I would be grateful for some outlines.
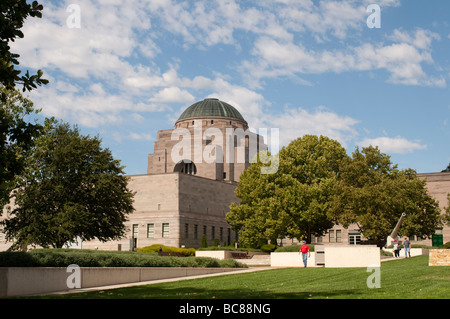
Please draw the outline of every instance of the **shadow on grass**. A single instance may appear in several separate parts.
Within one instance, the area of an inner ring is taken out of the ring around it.
[[[56,295],[34,298],[53,299],[149,299],[245,299],[318,299],[353,298],[357,299],[363,296],[363,292],[343,290],[322,292],[319,291],[277,292],[249,289],[240,289],[234,292],[227,289],[218,289],[182,288],[175,288],[157,287],[143,286],[141,287],[133,287],[132,291],[124,288],[85,293],[80,293],[65,295]]]
[[[332,289],[308,289],[308,287],[285,289],[291,291],[284,291],[279,288],[265,287],[257,288],[253,287],[221,288],[216,281],[212,281],[209,286],[206,278],[201,286],[205,287],[199,287],[198,280],[193,280],[192,287],[188,280],[178,286],[174,283],[145,285],[113,289],[107,289],[96,291],[66,294],[64,295],[50,295],[39,297],[32,297],[39,299],[119,299],[176,299],[183,300],[206,299],[352,299],[365,298],[367,291],[361,288],[345,289],[334,288]]]

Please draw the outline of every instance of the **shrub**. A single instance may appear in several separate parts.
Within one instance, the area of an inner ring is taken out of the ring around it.
[[[291,245],[287,246],[279,247],[274,251],[278,252],[298,252],[300,249],[301,245],[300,244],[298,245]],[[309,248],[310,248],[310,252],[313,252],[314,250],[314,245],[312,244],[308,244]]]
[[[206,257],[196,257],[196,262],[199,266],[200,267],[212,267],[216,268],[220,267],[220,264],[218,259]]]
[[[385,256],[392,257],[393,255],[393,253],[388,251],[386,251],[382,249],[380,249],[380,256]]]
[[[152,252],[158,252],[161,248],[163,252],[176,252],[181,254],[184,256],[194,256],[195,254],[195,249],[193,248],[180,248],[174,247],[155,244],[154,245],[148,246],[141,248],[137,248],[137,252],[147,253]]]
[[[206,247],[197,249],[201,251],[210,250],[218,250],[233,251],[258,252],[262,251],[260,250],[262,249],[248,248],[236,248],[233,246],[222,246],[218,247],[214,246],[210,246]]]
[[[450,249],[450,242],[445,243],[443,246],[438,247],[441,249]]]
[[[238,262],[235,259],[229,258],[228,259],[220,260],[220,267],[223,268],[247,268],[248,266]]]
[[[277,249],[277,245],[273,244],[265,244],[260,247],[260,249],[264,252],[272,252],[276,250]]]
[[[215,267],[226,268],[230,267],[237,268],[244,268],[248,266],[235,262],[205,257],[200,258],[191,256],[182,258],[176,257],[168,257],[158,256],[154,254],[134,252],[115,252],[97,251],[75,250],[65,250],[40,249],[27,252],[0,252],[0,267],[66,267],[71,264],[75,264],[81,267]]]
[[[7,251],[5,252],[0,252],[0,267],[34,267],[38,266],[36,262],[33,258],[33,256],[28,253],[22,252],[11,252]]]

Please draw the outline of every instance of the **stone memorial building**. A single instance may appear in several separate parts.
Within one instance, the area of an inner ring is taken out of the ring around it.
[[[147,174],[130,176],[129,189],[135,192],[134,212],[129,216],[127,237],[122,240],[103,243],[97,241],[83,242],[80,246],[87,249],[116,249],[128,250],[131,246],[142,247],[157,244],[179,247],[200,247],[202,235],[206,235],[208,245],[212,245],[216,239],[222,245],[228,245],[237,240],[237,236],[225,219],[231,202],[239,202],[234,193],[240,175],[249,165],[255,153],[267,149],[263,139],[260,135],[250,132],[248,124],[236,108],[227,103],[214,98],[209,98],[189,106],[176,121],[173,129],[158,131],[153,153],[148,155],[148,165]]]

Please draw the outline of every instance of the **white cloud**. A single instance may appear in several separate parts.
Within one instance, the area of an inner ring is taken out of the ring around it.
[[[148,133],[128,132],[122,132],[114,131],[110,133],[110,134],[114,141],[121,143],[125,141],[131,142],[136,141],[154,141],[154,137],[150,134]]]
[[[311,33],[319,42],[326,41],[330,38],[344,39],[351,33],[360,32],[365,23],[367,14],[366,7],[371,2],[367,0],[363,2],[351,0],[331,1],[320,1],[314,2],[310,0],[298,1],[271,1],[243,2],[232,0],[225,1],[219,0],[209,0],[197,1],[190,5],[186,2],[178,2],[177,1],[153,1],[147,4],[147,8],[151,13],[152,18],[158,19],[159,25],[167,31],[183,38],[183,47],[192,47],[193,45],[210,46],[218,44],[226,44],[237,45],[235,33],[239,31],[248,32],[260,36],[269,36],[278,40],[291,41],[294,37],[294,33],[303,32]],[[400,0],[384,0],[376,2],[384,8],[398,5]]]
[[[267,121],[270,127],[280,128],[280,145],[284,146],[288,145],[290,141],[307,134],[318,135],[323,135],[338,141],[345,147],[349,141],[355,138],[358,134],[354,127],[359,121],[347,116],[341,116],[323,107],[317,107],[312,113],[300,107],[297,108],[287,108],[280,114],[268,116],[269,119]]]
[[[257,126],[261,125],[261,117],[264,111],[264,107],[268,103],[262,94],[256,92],[244,87],[232,84],[221,78],[216,78],[211,84],[211,88],[213,92],[208,97],[216,97],[234,106],[250,124]]]
[[[407,32],[402,30],[396,29],[393,33],[389,38],[397,42],[402,42],[406,43],[411,44],[420,49],[429,49],[433,40],[439,40],[442,38],[437,33],[422,29],[418,28],[420,29],[416,29],[413,36]]]
[[[235,106],[254,128],[279,127],[282,146],[304,134],[322,134],[338,140],[344,145],[357,136],[355,128],[358,120],[321,108],[309,111],[300,107],[288,108],[276,115],[269,111],[270,102],[256,88],[262,88],[261,80],[283,76],[301,76],[313,74],[382,70],[388,72],[391,83],[445,87],[445,78],[426,74],[424,64],[433,65],[432,44],[441,38],[435,33],[421,28],[414,31],[394,30],[385,42],[342,42],[362,31],[367,15],[365,8],[371,1],[336,1],[288,0],[248,2],[208,0],[192,2],[135,0],[130,4],[120,1],[81,0],[77,2],[81,9],[81,28],[67,28],[66,21],[69,14],[65,10],[71,2],[44,2],[43,19],[28,19],[23,29],[26,38],[12,43],[12,51],[20,54],[21,65],[33,68],[43,68],[47,77],[52,77],[51,85],[32,92],[36,105],[43,108],[44,114],[75,120],[81,125],[96,127],[107,124],[118,124],[138,118],[142,123],[141,113],[166,111],[175,108],[171,103],[183,103],[183,109],[193,102],[208,96],[217,97]],[[248,78],[247,86],[229,78],[220,64],[209,73],[194,72],[186,77],[185,58],[191,50],[204,50],[216,45],[219,49],[244,46],[253,56],[240,54],[232,61],[233,67],[240,66],[240,76]],[[376,142],[389,150],[405,152],[427,146],[400,138],[384,138],[362,141]],[[381,0],[376,3],[383,7],[400,5],[398,0]],[[182,53],[170,51],[167,47],[185,48]],[[144,136],[128,134],[127,137],[139,139]],[[304,37],[311,37],[317,41],[305,41]],[[169,116],[176,118],[176,112],[171,112]]]
[[[342,49],[324,49],[320,50],[308,49],[301,44],[296,44],[292,42],[281,41],[268,37],[260,37],[255,41],[255,45],[252,53],[255,58],[242,62],[241,69],[249,80],[249,84],[257,87],[259,79],[283,76],[295,76],[307,74],[319,74],[329,72],[337,73],[355,71],[361,71],[384,70],[390,73],[388,81],[398,84],[446,87],[446,79],[441,76],[433,76],[426,74],[423,68],[423,64],[434,64],[430,47],[433,39],[440,39],[437,35],[431,32],[423,30],[416,30],[414,37],[396,30],[391,39],[401,42],[389,44],[379,43],[374,44],[368,43]]]
[[[346,38],[349,32],[359,32],[365,22],[367,1],[362,3],[350,0],[340,1],[280,1],[276,3],[262,2],[255,7],[233,1],[197,1],[193,3],[169,1],[134,1],[132,5],[124,5],[122,1],[109,2],[99,1],[78,1],[81,11],[81,28],[67,28],[66,21],[70,14],[65,11],[70,1],[56,5],[51,2],[44,3],[44,19],[28,19],[23,29],[27,41],[19,40],[12,44],[12,49],[21,53],[21,62],[29,67],[60,71],[71,77],[87,79],[92,78],[110,80],[114,77],[137,90],[173,84],[168,81],[161,81],[159,69],[130,63],[130,57],[140,54],[148,59],[153,59],[163,52],[156,41],[165,37],[164,33],[168,32],[182,37],[188,48],[197,45],[201,47],[222,44],[239,45],[234,34],[238,31],[248,32],[257,38],[252,42],[254,59],[240,62],[244,75],[249,78],[249,83],[257,88],[259,79],[288,75],[292,76],[329,72],[340,72],[383,69],[391,74],[389,80],[394,83],[414,85],[445,86],[445,78],[427,76],[422,67],[423,63],[433,63],[430,47],[433,40],[440,40],[436,33],[421,29],[416,30],[413,35],[401,30],[395,30],[389,38],[393,44],[370,43],[338,49],[306,47],[295,39],[294,34],[301,35],[311,33],[322,41],[329,42],[329,37]],[[385,0],[380,3],[383,7],[399,5],[398,0]]]
[[[26,37],[13,43],[11,47],[13,51],[21,52],[21,63],[33,68],[42,68],[48,70],[59,70],[71,77],[80,78],[87,78],[91,76],[99,78],[108,79],[123,73],[132,68],[125,58],[129,57],[135,48],[141,44],[137,37],[136,30],[145,30],[150,27],[149,20],[141,10],[138,1],[131,6],[124,6],[120,3],[111,3],[92,1],[79,1],[81,23],[80,28],[69,28],[66,23],[71,13],[65,11],[71,1],[66,1],[57,5],[51,2],[44,2],[43,19],[27,19],[23,31]]]
[[[54,116],[69,121],[73,121],[78,124],[92,128],[97,128],[107,125],[118,125],[131,121],[135,123],[137,120],[142,121],[142,117],[137,113],[154,112],[160,112],[168,109],[167,104],[161,103],[146,102],[136,101],[135,97],[124,93],[120,91],[116,92],[108,89],[100,82],[96,82],[85,88],[53,79],[50,85],[42,87],[29,93],[30,98],[38,108],[42,108],[42,112],[44,116]]]
[[[150,141],[154,140],[154,138],[151,134],[145,133],[130,133],[128,137],[131,139],[136,140],[145,140]]]
[[[378,146],[382,152],[389,154],[402,154],[411,153],[417,150],[424,150],[428,147],[424,144],[422,144],[418,141],[410,141],[403,137],[399,136],[394,138],[386,137],[380,137],[371,139],[367,138],[358,143],[360,146],[365,147],[370,145],[374,146]]]
[[[171,86],[173,87],[168,87],[164,88],[156,93],[153,97],[149,99],[149,101],[156,102],[162,102],[166,103],[173,102],[182,102],[189,103],[194,101],[195,100],[194,96],[187,91],[183,90],[178,87],[175,87]]]
[[[78,1],[81,11],[81,28],[67,28],[66,21],[70,14],[66,10],[71,1],[61,3],[44,2],[44,19],[28,19],[23,29],[27,37],[12,44],[13,50],[21,53],[21,63],[32,68],[42,68],[46,71],[59,71],[69,77],[89,81],[105,80],[116,89],[123,90],[122,83],[134,94],[159,94],[148,97],[154,101],[166,100],[170,90],[177,90],[190,100],[193,94],[182,90],[189,86],[193,89],[204,88],[214,79],[199,75],[192,79],[186,79],[176,75],[176,67],[172,67],[163,74],[152,60],[163,52],[157,42],[169,32],[182,37],[188,46],[197,45],[201,47],[222,44],[239,45],[233,35],[238,31],[243,31],[257,37],[255,41],[249,43],[253,48],[254,59],[239,62],[243,73],[251,87],[260,87],[259,79],[288,75],[299,76],[306,74],[384,69],[391,73],[389,80],[394,83],[437,86],[446,86],[445,79],[441,77],[434,78],[426,75],[422,67],[422,63],[433,63],[430,51],[431,41],[439,38],[438,34],[418,28],[413,35],[396,29],[390,39],[397,42],[391,45],[369,44],[343,49],[322,49],[308,48],[294,40],[294,34],[301,35],[309,31],[326,41],[329,36],[344,39],[350,30],[358,30],[364,22],[366,4],[353,1],[280,1],[276,3],[258,2],[257,7],[234,1],[197,1],[193,3],[169,1],[134,1],[132,5],[124,5],[122,1]],[[136,55],[141,55],[147,59],[147,66],[131,62]],[[382,6],[396,6],[399,2],[394,0],[384,0]]]

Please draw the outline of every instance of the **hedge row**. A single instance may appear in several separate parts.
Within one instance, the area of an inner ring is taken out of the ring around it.
[[[274,251],[278,252],[297,252],[300,250],[301,244],[297,244],[299,245],[291,245],[287,246],[279,247]],[[310,248],[310,252],[314,252],[314,245],[312,244],[308,244],[309,248]]]
[[[246,247],[240,248],[236,248],[233,246],[211,246],[200,248],[197,250],[204,251],[216,250],[225,251],[230,251],[261,252],[271,252],[276,250],[278,246],[273,244],[265,244],[261,246],[259,247],[261,248],[252,248]]]
[[[60,250],[41,249],[28,252],[0,252],[0,267],[66,267],[71,264],[75,264],[81,267],[196,267],[233,268],[246,268],[246,265],[239,263],[232,259],[220,260],[204,257],[161,257],[154,254],[126,252],[122,253],[114,252],[90,252],[75,250],[66,251]]]
[[[155,244],[156,245],[147,246],[142,248],[138,248],[137,251],[138,252],[146,253],[151,252],[157,252],[161,249],[163,253],[164,252],[174,252],[182,254],[184,256],[195,256],[195,249],[193,248],[180,248],[174,247]]]

